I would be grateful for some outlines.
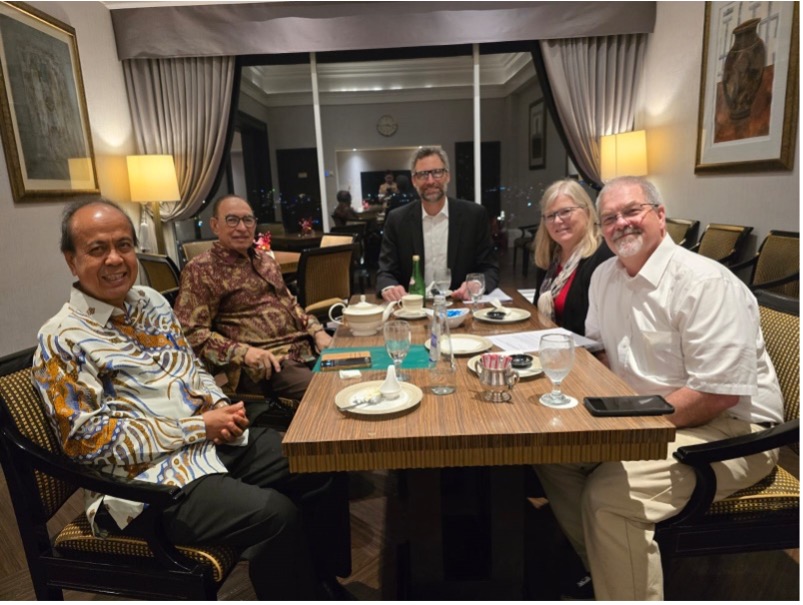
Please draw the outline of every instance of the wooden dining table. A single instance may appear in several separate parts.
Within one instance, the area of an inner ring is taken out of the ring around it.
[[[551,382],[543,374],[522,380],[513,388],[511,403],[491,403],[483,400],[481,382],[467,366],[467,357],[456,357],[456,393],[442,397],[431,393],[428,369],[404,369],[410,381],[425,392],[419,405],[405,412],[384,416],[362,416],[338,410],[334,398],[342,389],[362,381],[383,379],[385,371],[362,371],[359,378],[342,379],[337,372],[316,373],[281,444],[293,472],[355,471],[399,468],[405,488],[403,508],[408,519],[403,572],[407,580],[397,596],[419,598],[476,598],[485,591],[489,598],[521,598],[523,570],[522,509],[517,503],[524,501],[522,469],[532,464],[657,459],[665,456],[675,428],[664,416],[594,417],[581,403],[586,396],[631,395],[632,389],[583,348],[577,348],[574,366],[562,384],[563,391],[580,403],[569,409],[552,409],[539,403],[540,396],[552,390]],[[486,511],[492,552],[485,575],[474,573],[468,582],[455,580],[448,553],[459,557],[459,546],[450,545],[443,531],[455,499],[443,492],[445,474],[456,468],[479,469],[482,503],[470,505]],[[489,323],[471,317],[451,334],[495,335],[550,328],[555,326],[518,292],[505,292],[513,299],[504,305],[531,311],[531,318],[514,323]],[[347,326],[338,327],[332,347],[359,347],[384,346],[382,334],[355,338]],[[428,337],[429,319],[411,320],[413,344],[423,344]]]
[[[277,261],[281,268],[283,275],[293,274],[297,272],[299,260],[301,255],[300,252],[273,250],[274,259]]]

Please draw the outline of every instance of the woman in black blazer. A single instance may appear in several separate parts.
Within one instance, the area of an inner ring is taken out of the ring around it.
[[[559,325],[580,335],[585,335],[585,320],[588,309],[588,290],[592,273],[598,265],[613,256],[602,238],[595,209],[588,195],[576,180],[566,179],[557,181],[548,187],[541,199],[542,219],[535,238],[536,292],[533,302],[541,312]]]

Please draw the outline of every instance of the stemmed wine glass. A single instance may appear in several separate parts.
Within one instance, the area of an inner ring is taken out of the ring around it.
[[[575,350],[575,344],[573,336],[568,334],[549,334],[542,336],[540,343],[540,359],[542,368],[553,384],[553,391],[540,397],[540,403],[550,407],[560,407],[568,405],[572,400],[561,392],[560,386],[562,381],[569,373],[573,365]]]
[[[407,376],[402,374],[401,369],[401,365],[409,351],[411,344],[411,330],[410,325],[407,321],[397,320],[385,322],[383,330],[386,349],[394,364],[398,380],[408,380]]]
[[[473,305],[473,312],[477,313],[479,300],[485,292],[485,275],[482,273],[469,273],[466,277],[466,283]]]
[[[451,271],[448,267],[444,269],[436,269],[434,273],[434,289],[444,295],[450,294],[451,282]]]

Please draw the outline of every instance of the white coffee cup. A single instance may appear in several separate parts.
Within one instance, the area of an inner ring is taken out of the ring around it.
[[[424,299],[422,295],[416,294],[407,294],[402,297],[400,304],[403,309],[408,312],[413,312],[422,311],[424,304]]]

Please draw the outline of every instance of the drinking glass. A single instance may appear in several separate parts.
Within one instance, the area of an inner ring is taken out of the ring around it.
[[[384,337],[386,349],[394,364],[398,380],[408,380],[408,376],[402,374],[401,369],[401,364],[408,353],[411,345],[411,330],[410,325],[407,321],[397,320],[389,321],[384,324]]]
[[[433,276],[434,280],[434,288],[442,294],[446,294],[450,292],[451,284],[451,272],[449,268],[444,269],[436,269]]]
[[[473,311],[475,314],[478,309],[479,300],[485,292],[485,275],[482,273],[469,273],[466,278],[467,288],[473,304]]]
[[[542,336],[540,343],[540,359],[543,370],[553,384],[553,391],[540,397],[540,402],[547,406],[559,407],[570,403],[571,399],[561,392],[560,386],[562,381],[569,373],[573,364],[575,351],[575,344],[573,336],[568,334],[550,334]]]

